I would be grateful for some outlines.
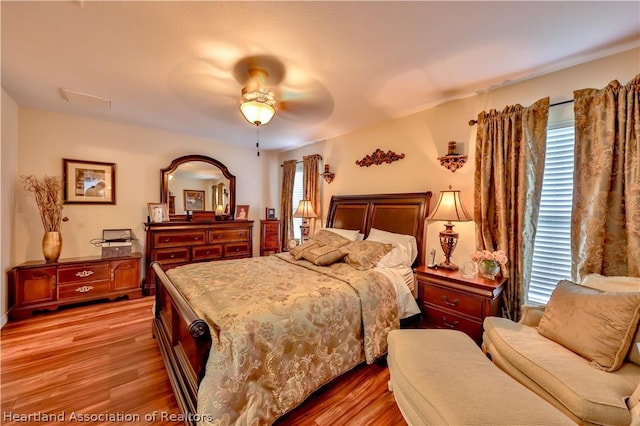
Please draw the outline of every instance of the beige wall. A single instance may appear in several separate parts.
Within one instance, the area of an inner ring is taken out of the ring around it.
[[[331,194],[395,193],[431,190],[434,195],[432,209],[439,192],[450,186],[461,191],[462,201],[471,215],[473,210],[473,186],[475,139],[476,126],[470,127],[468,121],[475,118],[482,111],[494,108],[500,110],[506,106],[518,103],[526,107],[538,99],[549,96],[552,103],[573,98],[573,90],[589,87],[602,88],[616,78],[624,85],[639,72],[640,50],[635,49],[620,54],[479,94],[462,100],[447,103],[409,116],[396,119],[298,149],[280,153],[279,161],[298,159],[310,153],[320,153],[336,175],[331,185],[322,181],[323,219],[325,221]],[[460,242],[451,260],[458,265],[464,264],[475,249],[475,228],[473,222],[457,223],[454,229],[460,233]],[[405,158],[395,163],[361,168],[354,163],[377,148],[405,154]],[[458,151],[470,156],[464,167],[453,173],[440,166],[437,157],[447,154],[448,141],[458,141]],[[426,252],[435,247],[437,263],[443,260],[443,256],[437,234],[444,229],[443,222],[428,223]],[[549,117],[557,120],[560,111],[567,107],[553,107]]]
[[[257,158],[255,149],[240,148],[190,136],[39,110],[20,107],[17,175],[62,175],[62,158],[116,163],[116,205],[91,205],[65,204],[63,214],[71,219],[62,226],[63,244],[61,258],[101,254],[101,249],[91,244],[91,240],[102,237],[102,229],[117,228],[131,228],[138,239],[135,249],[143,252],[145,234],[143,224],[147,216],[147,202],[158,202],[160,195],[160,169],[168,166],[172,159],[189,154],[198,154],[210,156],[222,162],[236,178],[236,199],[238,204],[250,204],[250,219],[259,220],[266,204],[261,183],[265,180],[266,171],[272,168],[273,156],[263,154]],[[16,218],[15,233],[17,238],[14,249],[16,262],[42,258],[41,243],[43,230],[32,194],[26,191],[18,191],[16,202]],[[258,252],[259,227],[254,227],[254,253]]]
[[[14,228],[14,203],[16,188],[17,172],[18,120],[18,107],[14,100],[2,88],[1,109],[0,169],[1,180],[0,193],[0,201],[2,208],[0,214],[0,262],[2,273],[0,281],[0,327],[6,323],[8,306],[8,273],[15,263],[15,254],[12,249],[15,239]]]

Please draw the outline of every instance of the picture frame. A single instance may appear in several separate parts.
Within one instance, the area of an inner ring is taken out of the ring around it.
[[[267,207],[265,212],[265,216],[266,220],[277,220],[275,213],[275,208]]]
[[[236,207],[235,216],[235,220],[248,220],[250,206],[248,205],[237,205]]]
[[[148,203],[148,219],[149,223],[161,223],[170,221],[169,211],[168,207],[166,203]]]
[[[102,162],[71,159],[63,159],[64,201],[65,204],[116,204],[116,189],[115,185],[116,170],[115,163]]]
[[[205,190],[195,190],[183,189],[184,211],[205,211]]]

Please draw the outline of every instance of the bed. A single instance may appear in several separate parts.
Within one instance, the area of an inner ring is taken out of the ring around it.
[[[289,253],[256,258],[195,263],[164,271],[158,263],[153,265],[156,282],[153,329],[185,424],[269,424],[304,401],[313,391],[363,362],[370,363],[386,353],[386,333],[398,326],[400,317],[399,292],[392,287],[389,274],[367,268],[357,268],[359,258],[348,248],[376,244],[391,250],[390,241],[378,238],[378,243],[350,242],[339,249],[348,255],[340,261],[323,266]],[[326,228],[357,231],[356,240],[372,240],[382,235],[410,235],[416,238],[413,267],[423,262],[423,239],[431,192],[398,194],[333,196],[330,203]]]

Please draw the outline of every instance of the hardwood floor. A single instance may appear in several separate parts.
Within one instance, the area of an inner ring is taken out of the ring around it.
[[[65,309],[19,321],[10,321],[1,331],[0,350],[1,412],[0,425],[49,424],[60,425],[82,420],[93,420],[91,424],[111,424],[168,425],[179,424],[179,411],[156,343],[151,334],[152,305],[153,299],[149,297],[130,301],[126,300]],[[277,426],[292,425],[312,426],[337,425],[406,425],[394,401],[392,393],[387,390],[388,370],[385,365],[373,364],[358,367],[319,390],[300,406],[276,422]],[[54,415],[47,420],[44,415]]]

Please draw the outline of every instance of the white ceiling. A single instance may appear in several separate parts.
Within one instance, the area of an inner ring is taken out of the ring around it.
[[[238,106],[242,85],[234,77],[234,67],[243,58],[258,55],[281,62],[285,74],[275,89],[285,103],[271,123],[260,128],[261,149],[287,148],[332,137],[393,117],[400,116],[495,87],[550,72],[640,45],[640,1],[441,2],[429,1],[326,2],[104,1],[1,1],[2,85],[19,105],[175,131],[248,147],[256,145],[256,129],[241,117]],[[60,92],[62,88],[111,100],[110,107],[98,98],[67,102]]]

